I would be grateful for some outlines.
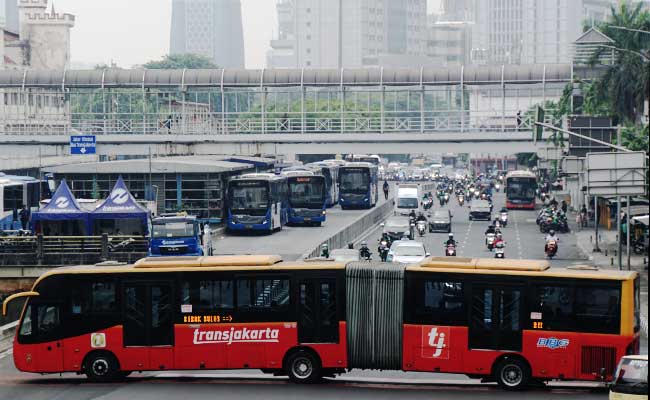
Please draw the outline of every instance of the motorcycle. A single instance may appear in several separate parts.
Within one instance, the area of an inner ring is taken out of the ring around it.
[[[489,251],[492,251],[493,249],[494,244],[496,236],[495,233],[488,233],[486,236],[486,244]]]
[[[427,222],[422,220],[418,220],[416,224],[417,231],[420,237],[424,236],[425,232],[426,234],[427,226]]]
[[[555,240],[549,240],[546,245],[545,247],[546,256],[550,259],[551,259],[556,255],[558,248],[557,241]]]
[[[388,241],[384,239],[382,241],[381,239],[378,248],[378,252],[380,256],[380,258],[382,262],[386,262],[388,256],[390,245]]]
[[[495,246],[495,258],[505,258],[505,246],[503,242],[498,242]]]
[[[445,256],[456,256],[456,246],[452,244],[446,245]]]
[[[505,212],[501,212],[500,215],[500,219],[499,217],[500,222],[503,227],[506,227],[508,222],[508,213]]]
[[[496,192],[499,192],[500,190],[500,184],[496,183],[498,184],[495,184],[495,188]]]
[[[361,260],[369,261],[372,259],[371,256],[372,254],[367,246],[362,246],[359,250],[359,256]]]
[[[444,200],[445,204],[449,202],[449,194],[445,193],[447,194],[444,194]]]
[[[464,205],[464,201],[465,201],[464,195],[460,195],[459,197],[458,195],[458,202],[459,206],[463,206]]]

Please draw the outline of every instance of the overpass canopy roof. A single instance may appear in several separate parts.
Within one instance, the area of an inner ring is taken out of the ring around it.
[[[163,157],[159,158],[153,158],[150,165],[149,159],[141,159],[80,163],[55,166],[44,168],[47,172],[57,174],[146,174],[150,172],[155,174],[166,173],[224,173],[231,172],[244,171],[254,168],[250,164],[235,162],[223,161],[217,158],[212,159],[200,157]]]
[[[567,82],[571,80],[572,73],[582,79],[588,79],[600,76],[599,69],[588,67],[574,67],[570,64],[531,64],[529,65],[507,65],[439,67],[429,66],[410,68],[322,69],[270,69],[258,70],[236,69],[202,69],[150,70],[142,69],[70,70],[65,71],[55,70],[8,70],[0,71],[0,88],[15,87],[88,88],[138,88],[175,87],[218,87],[329,86],[377,86],[381,85],[398,86],[459,84],[461,81],[468,84],[531,83],[544,82]]]

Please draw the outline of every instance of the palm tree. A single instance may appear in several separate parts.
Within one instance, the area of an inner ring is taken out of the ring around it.
[[[644,10],[643,3],[639,2],[633,5],[628,2],[621,2],[619,9],[612,6],[612,14],[608,20],[599,24],[598,29],[614,41],[615,57],[611,66],[604,75],[602,79],[594,84],[595,95],[606,100],[611,111],[616,115],[635,123],[642,116],[644,101],[650,90],[650,12]],[[591,58],[594,63],[602,52],[610,51],[610,47],[603,47]]]

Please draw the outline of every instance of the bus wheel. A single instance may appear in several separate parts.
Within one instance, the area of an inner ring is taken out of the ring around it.
[[[98,352],[88,356],[84,365],[85,373],[90,380],[95,381],[108,381],[114,379],[119,376],[119,365],[115,357],[111,353],[105,352]]]
[[[502,360],[495,366],[495,377],[498,384],[503,388],[509,390],[521,390],[527,387],[531,375],[529,366],[525,361],[518,357],[510,357]]]
[[[322,376],[322,370],[319,359],[310,352],[301,350],[290,355],[286,363],[286,372],[290,379],[292,381],[296,383],[313,383],[319,381]]]

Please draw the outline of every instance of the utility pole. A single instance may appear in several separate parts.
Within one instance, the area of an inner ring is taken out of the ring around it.
[[[338,66],[339,70],[343,68],[343,52],[342,48],[343,44],[343,25],[342,27],[343,19],[343,0],[339,0],[338,3]]]

